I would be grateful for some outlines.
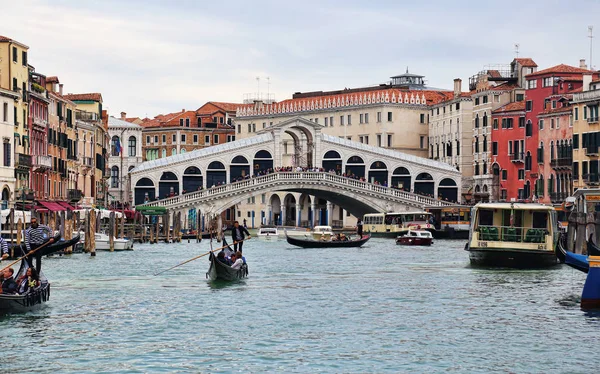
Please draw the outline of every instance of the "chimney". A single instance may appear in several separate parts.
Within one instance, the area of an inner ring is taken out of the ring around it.
[[[59,94],[62,95],[63,95],[63,84],[59,84]]]
[[[585,62],[585,59],[580,59],[579,67],[583,69],[587,69],[587,66]]]
[[[460,97],[461,93],[461,85],[462,81],[460,78],[456,78],[455,80],[454,78],[454,96],[455,98]]]
[[[185,111],[185,109],[182,109],[181,112],[184,113]]]
[[[126,121],[126,112],[121,112],[120,115],[121,116],[120,119],[124,121],[125,119]]]
[[[583,84],[582,89],[583,91],[587,91],[590,90],[590,85],[592,81],[592,77],[593,77],[591,73],[587,73],[583,75]]]

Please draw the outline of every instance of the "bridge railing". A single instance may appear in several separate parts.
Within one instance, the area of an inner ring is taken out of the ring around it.
[[[224,185],[212,187],[207,189],[184,194],[164,199],[146,203],[145,206],[163,206],[182,205],[189,202],[218,195],[245,190],[249,188],[272,183],[278,181],[300,180],[309,182],[312,181],[326,181],[347,186],[366,191],[370,191],[385,195],[415,202],[425,206],[440,206],[451,205],[450,202],[440,200],[397,189],[374,184],[367,182],[341,176],[326,172],[277,172],[266,175],[252,178]]]

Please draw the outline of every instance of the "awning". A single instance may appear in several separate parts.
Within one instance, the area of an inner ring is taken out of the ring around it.
[[[55,212],[60,211],[64,211],[67,209],[66,208],[57,203],[53,202],[45,201],[38,201],[40,205],[41,205],[46,208],[50,211]]]
[[[139,205],[141,206],[136,206],[136,211],[143,213],[141,214],[150,215],[161,215],[166,213],[166,209],[167,208],[158,206],[158,207]]]
[[[59,202],[55,202],[65,208],[67,210],[72,211],[76,209],[68,203],[63,201],[57,201]]]

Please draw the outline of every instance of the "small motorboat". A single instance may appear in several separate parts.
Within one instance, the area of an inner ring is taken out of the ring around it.
[[[407,233],[401,236],[397,236],[396,243],[398,245],[425,246],[430,246],[433,242],[433,236],[431,232],[423,230],[415,230],[409,229]]]
[[[312,231],[312,235],[315,240],[319,240],[323,238],[327,240],[329,240],[334,237],[335,234],[334,234],[331,226],[315,226]]]
[[[257,233],[257,238],[265,240],[277,240],[279,236],[278,229],[275,227],[261,227]]]
[[[110,250],[110,239],[108,235],[101,233],[96,233],[95,238],[96,250]],[[133,240],[129,239],[124,239],[114,238],[114,250],[116,251],[133,250]]]
[[[360,247],[364,244],[370,239],[370,235],[364,235],[361,237],[352,238],[348,238],[348,240],[328,240],[326,239],[322,240],[308,239],[291,236],[286,235],[287,243],[304,248],[345,248]]]

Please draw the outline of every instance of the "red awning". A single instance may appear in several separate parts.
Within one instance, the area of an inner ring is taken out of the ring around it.
[[[60,211],[64,211],[67,209],[65,208],[59,204],[54,202],[44,201],[38,201],[39,203],[50,211],[55,212]]]
[[[65,208],[67,209],[65,210],[69,210],[71,211],[75,209],[75,208],[68,203],[63,201],[57,201],[59,202],[55,202],[58,204]]]

